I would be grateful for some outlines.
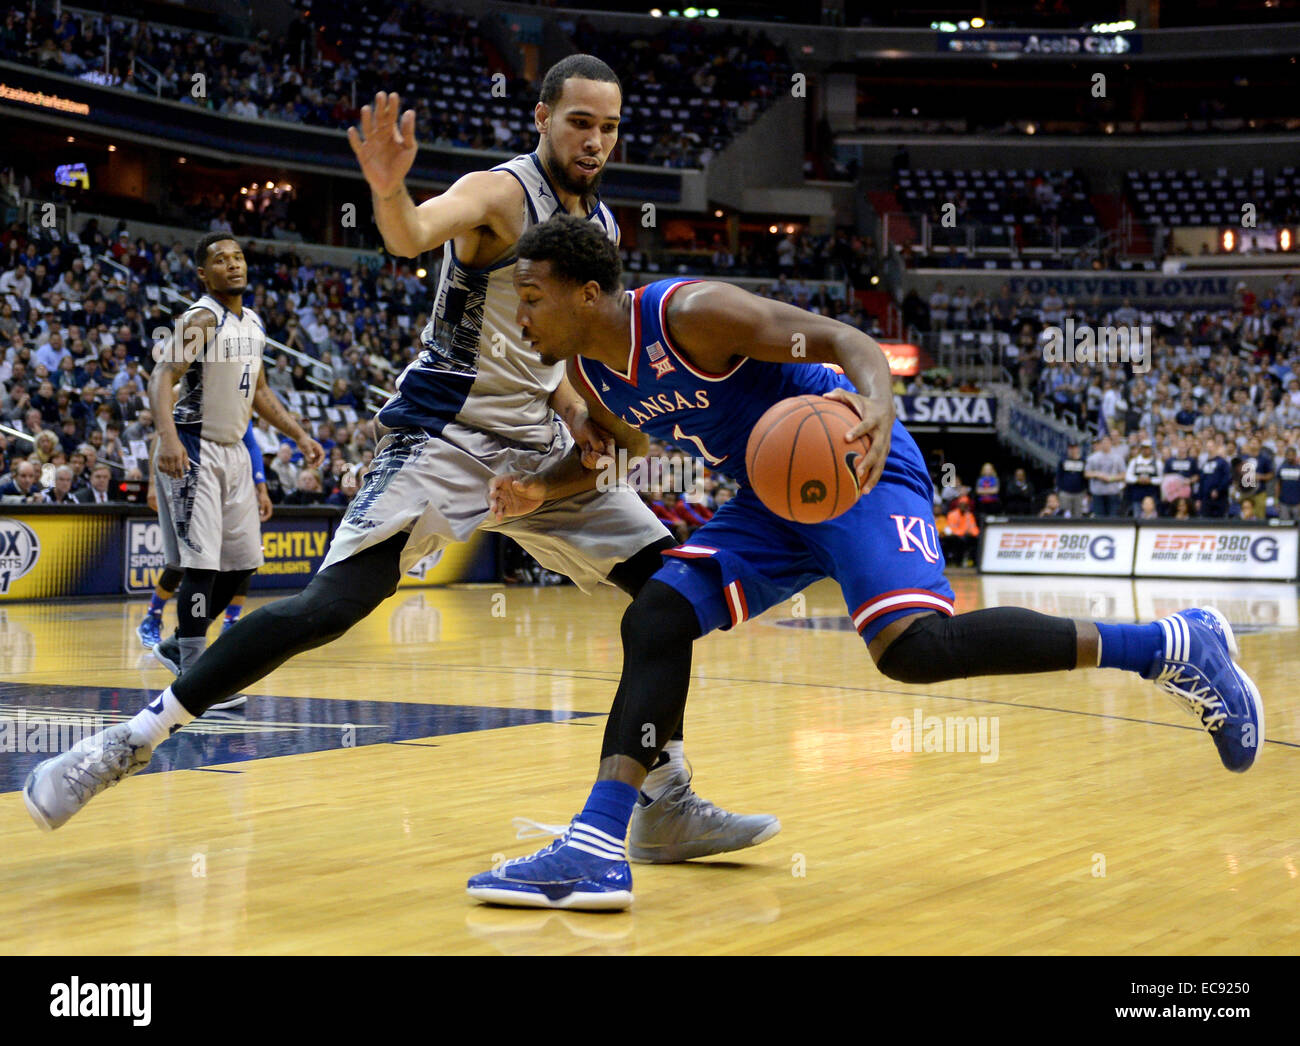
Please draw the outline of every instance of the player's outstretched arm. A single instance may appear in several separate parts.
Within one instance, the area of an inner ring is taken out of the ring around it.
[[[314,468],[324,462],[324,451],[320,444],[308,434],[294,415],[286,409],[267,382],[265,370],[260,369],[253,405],[258,416],[265,418],[274,427],[292,438],[302,452],[307,466]]]
[[[683,287],[668,299],[666,318],[671,339],[698,367],[716,374],[727,371],[738,355],[783,364],[827,363],[838,364],[858,392],[837,389],[826,395],[849,405],[863,420],[845,435],[848,442],[867,436],[871,450],[857,462],[858,481],[864,494],[878,482],[888,455],[895,413],[888,359],[877,342],[861,331],[826,316],[817,315],[785,303],[762,298],[728,283],[704,281]]]
[[[347,136],[372,192],[375,217],[387,250],[398,257],[415,257],[461,235],[486,226],[509,240],[519,231],[506,228],[510,214],[523,208],[522,189],[514,178],[503,172],[474,172],[459,179],[446,192],[416,207],[404,184],[418,148],[414,135],[415,111],[409,109],[398,118],[400,100],[396,93],[378,92],[373,104],[362,107],[360,128],[350,126]]]
[[[611,482],[620,464],[617,455],[601,459],[593,469],[584,465],[582,446],[576,443],[571,452],[550,468],[530,476],[506,475],[494,477],[489,487],[489,501],[494,516],[498,520],[532,511],[545,502],[595,489],[601,475],[609,476]],[[649,448],[649,438],[643,433],[629,426],[613,414],[589,393],[577,373],[576,361],[568,362],[568,380],[588,411],[591,421],[612,436],[617,447],[626,450],[626,460],[644,456]],[[619,481],[626,477],[618,472]]]

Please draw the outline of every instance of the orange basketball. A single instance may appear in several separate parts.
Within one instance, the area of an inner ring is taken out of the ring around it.
[[[756,422],[747,443],[746,464],[750,484],[760,499],[774,514],[793,522],[811,524],[824,522],[843,514],[856,503],[860,494],[855,468],[858,458],[870,449],[865,437],[846,444],[844,435],[862,420],[848,405],[819,395],[802,395],[777,402]]]

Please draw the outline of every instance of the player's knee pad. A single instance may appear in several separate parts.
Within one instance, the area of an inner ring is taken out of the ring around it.
[[[184,577],[184,572],[180,567],[165,564],[156,586],[164,592],[175,593]]]
[[[923,684],[973,676],[1057,671],[1074,668],[1077,660],[1077,629],[1072,619],[1052,617],[1021,608],[1006,607],[987,609],[951,617],[936,613],[922,616],[891,642],[876,663],[885,676],[901,682]]]
[[[666,536],[647,546],[613,568],[608,576],[610,581],[634,598],[638,595],[643,587],[663,565],[662,551],[675,547],[677,543],[673,537]]]
[[[177,595],[178,634],[183,637],[193,637],[205,634],[207,625],[213,615],[212,607],[213,591],[218,575],[218,571],[192,568],[186,570]]]
[[[625,652],[645,646],[668,651],[674,643],[690,643],[701,634],[698,618],[692,604],[676,589],[662,582],[649,580],[625,612],[620,625]]]

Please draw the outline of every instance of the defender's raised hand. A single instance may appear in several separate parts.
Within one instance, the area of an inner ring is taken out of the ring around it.
[[[347,136],[367,181],[374,193],[381,199],[400,189],[413,163],[417,150],[415,135],[415,110],[408,109],[398,118],[400,100],[396,93],[378,92],[372,105],[365,105],[361,111],[361,127],[348,127]]]

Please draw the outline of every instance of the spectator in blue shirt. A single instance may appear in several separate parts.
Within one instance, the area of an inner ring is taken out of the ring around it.
[[[1264,520],[1268,488],[1275,476],[1273,458],[1262,448],[1259,436],[1251,436],[1246,445],[1245,452],[1234,464],[1234,474],[1237,483],[1239,500],[1252,502],[1255,518]]]
[[[1198,511],[1200,515],[1210,518],[1225,518],[1228,513],[1229,492],[1231,484],[1231,466],[1224,454],[1225,449],[1222,440],[1217,438],[1210,444],[1210,454],[1201,470],[1200,485],[1198,493]]]
[[[1279,518],[1283,520],[1300,520],[1300,457],[1294,444],[1286,448],[1283,459],[1276,471],[1276,489],[1275,500]]]
[[[1085,492],[1085,463],[1082,458],[1080,445],[1072,442],[1067,449],[1067,456],[1058,463],[1056,487],[1061,509],[1071,518],[1082,518],[1084,514]]]

